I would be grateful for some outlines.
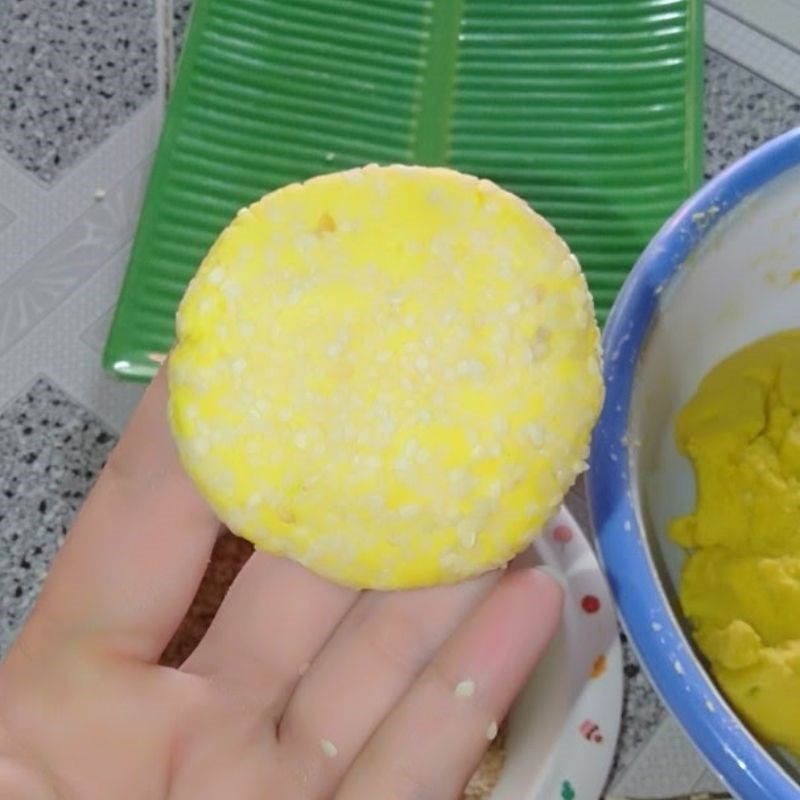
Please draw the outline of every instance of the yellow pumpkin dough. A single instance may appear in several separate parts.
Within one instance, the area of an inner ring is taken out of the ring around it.
[[[698,499],[694,512],[673,522],[672,538],[692,551],[685,565],[679,593],[682,605],[693,626],[696,639],[725,694],[758,734],[800,756],[800,330],[789,330],[758,341],[729,357],[710,372],[677,420],[677,442],[695,466]]]

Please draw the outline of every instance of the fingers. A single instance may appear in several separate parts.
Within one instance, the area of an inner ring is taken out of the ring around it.
[[[471,776],[503,716],[552,637],[560,618],[561,590],[552,578],[538,571],[524,570],[509,573],[463,626],[449,640],[357,758],[337,794],[337,800],[373,800],[376,786],[381,786],[381,796],[399,800],[444,800],[458,797]]]
[[[252,555],[233,583],[204,638],[183,666],[184,670],[220,680],[261,705],[268,713],[281,714],[290,692],[358,596],[356,591],[332,584],[293,562],[258,552]]]
[[[127,428],[79,514],[57,558],[36,609],[23,634],[30,649],[64,637],[80,637],[115,653],[155,662],[189,606],[206,567],[218,530],[218,520],[196,491],[182,468],[168,427],[166,376],[162,370],[146,391]]]
[[[365,594],[347,616],[313,664],[291,699],[279,727],[279,742],[284,750],[295,755],[302,768],[305,789],[311,797],[329,797],[341,781],[345,771],[381,722],[445,641],[498,581],[499,575],[495,573],[459,585],[403,592]]]

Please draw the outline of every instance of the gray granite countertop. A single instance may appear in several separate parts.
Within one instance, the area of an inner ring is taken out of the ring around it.
[[[114,386],[105,378],[93,378],[90,389],[73,374],[93,375],[127,252],[135,206],[121,201],[108,219],[126,230],[119,246],[108,248],[90,270],[103,222],[86,223],[97,199],[111,192],[141,191],[141,185],[129,177],[145,174],[160,120],[162,94],[183,34],[192,0],[144,0],[109,4],[101,0],[18,0],[6,14],[0,32],[0,73],[3,77],[0,99],[0,535],[0,657],[31,607],[50,563],[74,515],[116,439],[120,424],[137,397],[138,388]],[[721,46],[707,48],[705,63],[705,175],[709,177],[764,140],[800,123],[800,101],[797,95]],[[666,714],[627,644],[625,648],[626,693],[624,718],[615,772],[620,775]],[[230,537],[222,538],[194,609],[164,658],[174,664],[186,654],[210,618],[226,584],[250,550],[247,545]],[[34,287],[15,294],[15,281],[37,259],[51,231],[67,238],[58,252],[69,252],[73,273],[84,276],[84,294],[67,274],[66,259],[53,258]],[[60,335],[47,333],[47,320],[61,313],[78,320],[68,353]],[[80,234],[63,214],[75,208],[74,220],[84,219]],[[43,303],[51,317],[38,314]]]

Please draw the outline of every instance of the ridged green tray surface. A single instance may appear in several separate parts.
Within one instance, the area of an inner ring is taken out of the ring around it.
[[[104,366],[126,378],[148,379],[173,340],[175,310],[186,285],[211,243],[237,210],[275,187],[319,173],[375,162],[443,164],[493,180],[519,194],[553,222],[577,254],[588,275],[601,322],[639,252],[671,212],[699,184],[701,164],[701,4],[695,0],[564,0],[297,0],[196,0],[193,17],[147,191],[124,285],[104,355]]]

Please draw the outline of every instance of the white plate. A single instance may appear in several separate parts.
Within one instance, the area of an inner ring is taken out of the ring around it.
[[[619,731],[623,694],[622,655],[615,611],[607,583],[588,540],[570,513],[562,508],[523,559],[544,565],[560,576],[565,584],[565,604],[560,631],[515,704],[509,719],[505,764],[491,800],[597,800],[602,794],[612,762]]]

